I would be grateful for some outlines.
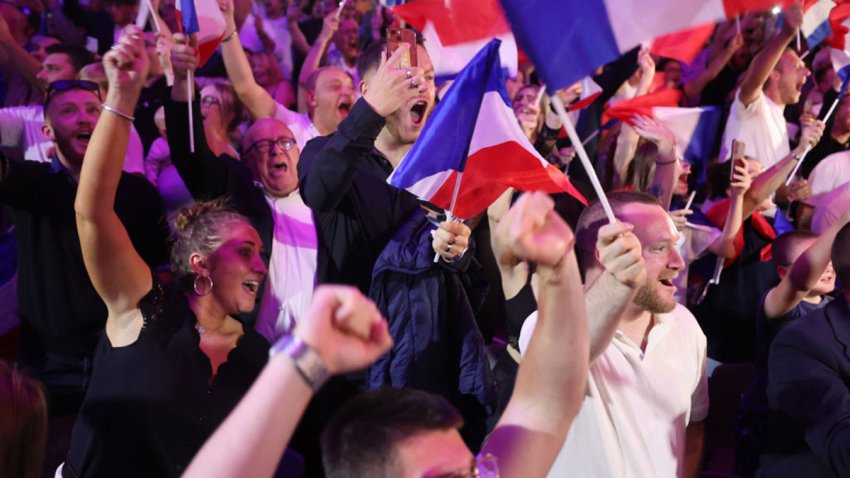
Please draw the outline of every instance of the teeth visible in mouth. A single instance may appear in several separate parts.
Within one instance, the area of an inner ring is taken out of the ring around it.
[[[259,282],[257,281],[245,281],[241,284],[247,288],[253,293],[256,293],[259,287]]]

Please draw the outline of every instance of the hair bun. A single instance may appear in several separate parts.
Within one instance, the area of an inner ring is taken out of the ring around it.
[[[190,206],[183,209],[178,213],[174,220],[174,227],[178,232],[182,232],[186,230],[200,218],[211,213],[227,210],[227,199],[222,197],[211,201],[199,201]]]

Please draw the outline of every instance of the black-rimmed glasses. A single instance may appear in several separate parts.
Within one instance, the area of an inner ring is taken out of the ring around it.
[[[272,151],[274,145],[279,146],[282,150],[287,152],[291,150],[296,143],[295,139],[286,137],[281,137],[276,139],[261,139],[251,144],[245,151],[246,154],[255,149],[261,153],[266,154]]]

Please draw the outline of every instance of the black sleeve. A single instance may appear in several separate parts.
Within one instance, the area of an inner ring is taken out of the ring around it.
[[[49,164],[26,161],[16,161],[0,155],[0,161],[3,161],[2,174],[0,178],[0,202],[13,208],[31,212],[44,211],[56,205],[45,204],[42,188],[48,172]]]
[[[357,171],[360,158],[374,148],[374,142],[386,122],[384,118],[377,114],[362,97],[356,102],[349,115],[339,126],[338,131],[323,141],[312,141],[307,144],[301,155],[298,168],[301,194],[305,204],[315,211],[326,211],[335,209],[351,186]]]
[[[198,100],[193,102],[193,124],[195,148],[195,153],[190,153],[189,134],[189,117],[186,103],[173,101],[170,97],[170,88],[165,95],[164,102],[167,136],[172,162],[192,195],[197,200],[211,200],[227,194],[228,170],[224,162],[217,157],[210,149],[206,141]]]

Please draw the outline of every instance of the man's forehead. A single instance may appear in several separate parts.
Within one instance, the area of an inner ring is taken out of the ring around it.
[[[281,122],[273,118],[267,118],[256,121],[246,132],[246,136],[249,142],[253,142],[266,139],[275,139],[282,136],[292,136],[291,132],[287,126]]]
[[[630,203],[621,208],[620,214],[618,214],[623,221],[634,225],[634,232],[642,242],[664,240],[671,240],[675,241],[678,237],[678,233],[670,216],[660,205],[654,204],[634,203]]]
[[[51,53],[46,55],[43,61],[46,64],[55,64],[59,63],[64,64],[71,64],[70,58],[67,54],[63,53]]]
[[[325,85],[337,82],[343,82],[353,84],[353,82],[348,74],[334,67],[328,67],[321,71],[317,79],[317,84]]]

